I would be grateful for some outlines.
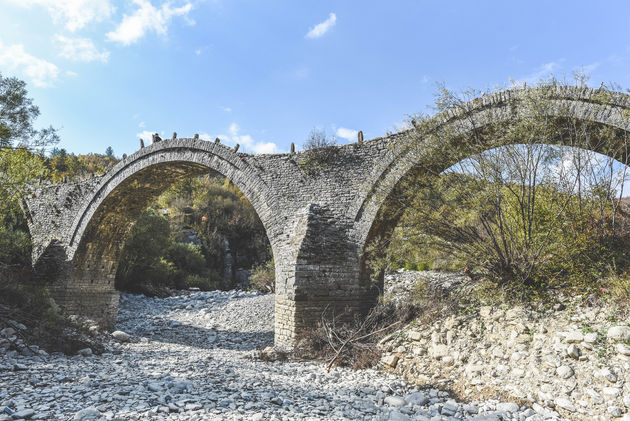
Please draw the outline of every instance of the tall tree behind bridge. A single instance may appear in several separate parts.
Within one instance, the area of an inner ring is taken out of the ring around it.
[[[25,222],[18,206],[30,183],[45,176],[46,172],[42,157],[45,147],[55,144],[59,140],[55,129],[51,127],[37,130],[33,125],[40,112],[28,95],[25,82],[13,77],[3,77],[0,73],[0,264],[22,264],[29,256],[23,256],[24,251],[20,249],[15,253],[11,252],[17,244],[28,245]]]

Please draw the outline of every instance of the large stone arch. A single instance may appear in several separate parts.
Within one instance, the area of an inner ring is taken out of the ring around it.
[[[160,142],[142,149],[118,163],[83,197],[75,216],[57,242],[64,245],[64,262],[58,262],[66,267],[56,270],[58,277],[51,284],[51,291],[58,304],[70,313],[81,314],[110,325],[114,322],[117,311],[118,293],[113,286],[120,255],[127,234],[144,209],[170,186],[187,178],[214,172],[229,178],[248,198],[264,225],[273,248],[275,244],[269,230],[273,223],[269,218],[271,214],[267,201],[268,191],[257,170],[246,162],[230,148],[218,144],[192,139],[178,139]],[[34,256],[38,260],[45,256]]]
[[[464,135],[483,128],[492,122],[505,121],[515,117],[520,118],[530,114],[523,97],[532,93],[543,95],[549,106],[549,113],[555,117],[578,119],[608,126],[626,132],[630,132],[630,95],[585,87],[547,86],[538,88],[505,90],[477,98],[453,110],[432,117],[433,129],[446,126],[451,134],[439,147],[443,150],[458,141]],[[421,179],[423,170],[429,167],[438,174],[458,162],[440,162],[441,167],[431,167],[435,164],[430,160],[432,146],[423,142],[424,132],[418,127],[387,137],[389,151],[373,174],[367,194],[350,209],[350,216],[355,222],[352,234],[361,253],[360,268],[361,282],[366,283],[375,278],[366,264],[369,257],[365,251],[366,245],[378,238],[390,238],[404,210],[395,206],[383,206],[401,189],[405,188],[404,180],[410,177]],[[470,156],[492,148],[505,145],[489,143],[476,145],[470,149]],[[382,274],[377,274],[376,288],[382,288]],[[607,151],[595,146],[589,149],[606,155]],[[563,144],[560,140],[554,144]]]

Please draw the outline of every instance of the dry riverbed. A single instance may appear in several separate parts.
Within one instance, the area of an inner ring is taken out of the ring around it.
[[[74,356],[40,354],[27,356],[6,344],[16,339],[9,329],[0,333],[0,420],[20,419],[83,420],[100,419],[139,420],[294,420],[298,419],[439,420],[473,419],[480,421],[561,419],[550,410],[538,415],[533,409],[510,402],[489,401],[461,403],[454,400],[445,392],[430,388],[420,390],[394,374],[376,370],[333,369],[329,374],[322,363],[310,362],[265,362],[255,358],[256,350],[273,344],[273,296],[231,291],[227,292],[195,292],[164,299],[122,294],[116,335],[107,346],[108,350],[101,355],[92,355],[88,349]]]

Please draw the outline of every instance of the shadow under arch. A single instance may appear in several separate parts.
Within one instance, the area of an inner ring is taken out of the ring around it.
[[[110,328],[115,322],[118,304],[118,293],[114,286],[117,268],[127,234],[141,214],[158,196],[172,186],[186,179],[210,173],[216,173],[226,177],[247,197],[262,223],[274,253],[274,245],[269,234],[269,214],[264,187],[254,170],[228,148],[196,140],[175,140],[154,144],[123,160],[107,173],[78,213],[68,233],[68,260],[71,264],[61,279],[50,286],[52,296],[67,313],[87,316]]]

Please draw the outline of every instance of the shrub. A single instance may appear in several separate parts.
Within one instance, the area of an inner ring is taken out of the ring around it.
[[[205,258],[201,252],[201,247],[190,243],[173,243],[166,252],[166,258],[178,269],[191,274],[202,274],[206,269],[206,262]]]
[[[404,264],[404,269],[407,270],[411,271],[416,270],[416,264],[408,262]]]
[[[267,293],[268,292],[275,292],[275,267],[274,260],[272,259],[265,263],[259,265],[253,268],[251,275],[249,280],[250,286],[256,290]]]
[[[316,173],[322,168],[331,164],[338,152],[338,148],[335,148],[336,142],[335,136],[327,137],[325,131],[321,130],[313,129],[303,145],[304,152],[302,158],[299,163],[299,167],[307,174],[312,174]]]
[[[416,269],[419,271],[426,271],[431,269],[430,264],[427,262],[420,262],[419,264],[418,262]]]
[[[381,338],[414,319],[418,314],[416,306],[410,302],[406,302],[398,306],[391,303],[380,303],[376,306],[364,317],[356,317],[349,319],[347,314],[336,315],[326,311],[321,315],[321,320],[317,328],[304,332],[299,336],[294,354],[297,358],[314,359],[326,361],[329,371],[332,366],[351,366],[356,369],[373,367],[380,359],[380,353],[377,344]]]
[[[617,275],[614,274],[605,279],[604,283],[603,283],[605,287],[604,291],[608,290],[613,298],[620,303],[627,306],[630,301],[630,273],[623,273],[625,274]]]
[[[206,291],[212,289],[212,287],[208,279],[196,274],[192,274],[187,276],[186,275],[184,282],[187,288],[195,287],[201,290]]]

